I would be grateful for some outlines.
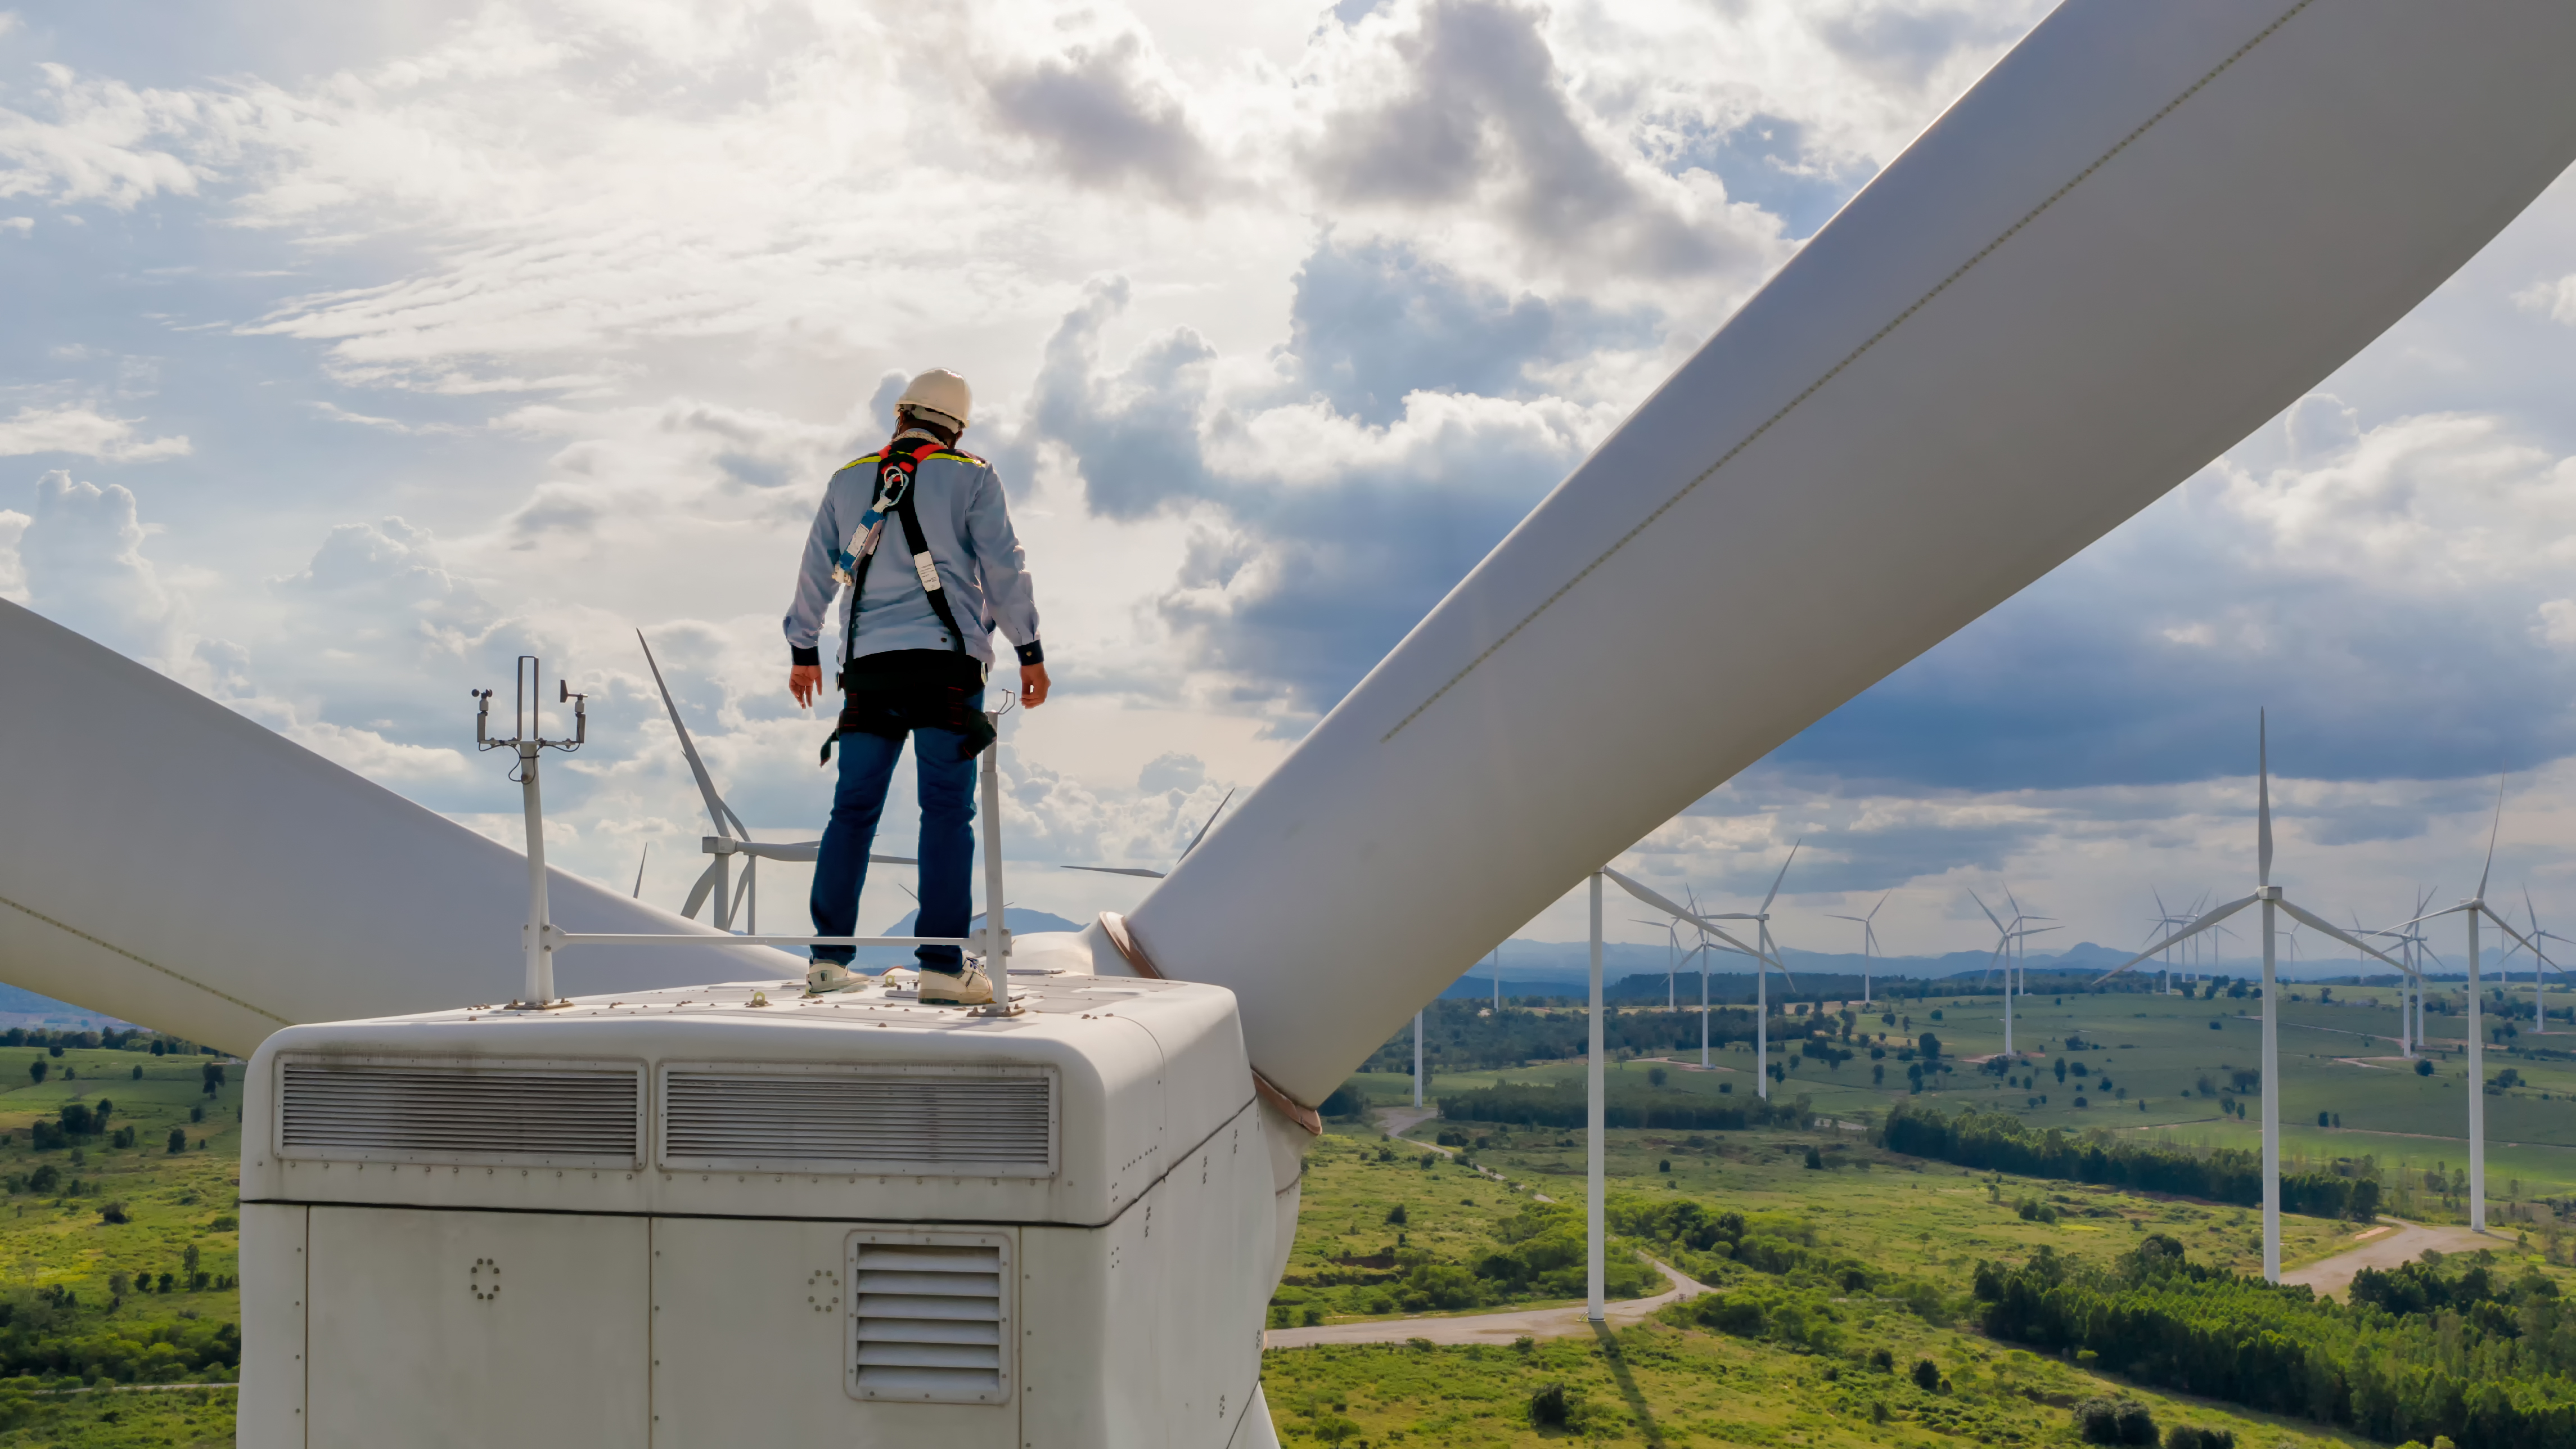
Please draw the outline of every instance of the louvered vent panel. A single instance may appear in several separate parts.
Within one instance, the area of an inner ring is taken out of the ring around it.
[[[1054,1171],[1055,1135],[1052,1073],[922,1072],[918,1074],[752,1073],[672,1068],[664,1076],[661,1159],[665,1166],[964,1176],[1047,1176]]]
[[[428,1065],[352,1065],[286,1061],[281,1064],[281,1153],[287,1156],[389,1161],[471,1162],[535,1160],[562,1165],[635,1167],[639,1159],[641,1071],[633,1068],[469,1068]]]
[[[1003,1242],[859,1242],[853,1250],[851,1390],[857,1397],[939,1403],[998,1403],[1009,1397],[1007,1258]]]

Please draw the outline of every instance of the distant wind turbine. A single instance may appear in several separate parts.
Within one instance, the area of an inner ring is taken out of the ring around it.
[[[632,898],[639,899],[646,866],[649,860],[650,841],[646,841],[641,852],[633,890],[631,894]]]
[[[2048,918],[2024,916],[2017,910],[2010,924],[2004,924],[1972,889],[1971,897],[1999,931],[1998,940],[1988,969],[1981,981],[1993,975],[1997,964],[2001,964],[2004,977],[2003,1006],[2003,1054],[2009,1058],[2016,1055],[2013,1041],[2014,953],[2027,936],[2060,929],[2054,926],[2031,929],[2024,924],[2028,921]],[[2013,900],[2007,888],[2007,902]]]
[[[2546,1034],[2545,979],[2542,968],[2557,969],[2565,976],[2565,971],[2543,954],[2539,942],[2553,939],[2568,943],[2571,939],[2540,928],[2527,886],[2523,892],[2525,897],[2527,922],[2531,928],[2530,934],[2531,948],[2535,957],[2534,972],[2535,1034]],[[2500,962],[2508,960],[2516,953],[2524,949],[2524,945],[2518,944],[2508,950]]]
[[[1833,918],[1856,922],[1863,926],[1864,983],[1863,1008],[1871,1005],[1871,960],[1879,952],[1874,931],[1874,917],[1892,894],[1891,890],[1864,916],[1830,913]]]
[[[1066,865],[1061,868],[1155,879],[1165,879],[1168,871],[1137,867],[1123,867],[1096,865]],[[1231,788],[1176,858],[1175,865],[1189,854],[1205,837],[1235,791]]]
[[[637,636],[685,757],[717,834],[701,838],[703,850],[715,858],[691,889],[680,914],[693,919],[712,894],[715,926],[721,930],[731,930],[734,916],[748,900],[747,929],[757,934],[757,863],[763,859],[810,864],[817,859],[819,840],[788,843],[756,841],[722,798],[685,725],[641,630]],[[744,877],[739,888],[728,890],[731,858],[737,855],[745,857]],[[874,863],[913,865],[914,859],[873,853],[867,858]]]
[[[2482,917],[2527,948],[2538,950],[2484,900],[2501,822],[2506,776],[2500,771],[2497,801],[2486,858],[2476,894],[2452,907],[2416,917],[2407,927],[2456,913],[2465,917],[2467,930],[2467,1010],[2466,1033],[2468,1076],[2470,1227],[2474,1232],[2485,1232],[2485,1127],[2483,1059],[2484,1032],[2481,1015],[2481,952],[2480,923]]]
[[[1794,981],[1772,953],[1765,912],[1705,914],[1685,908],[1618,871],[1605,868],[1603,874],[1633,896],[1652,908],[1689,923],[1734,951],[1754,958],[1757,987],[1757,1094],[1768,1100],[1766,971],[1778,970],[1794,991]],[[1717,923],[1723,920],[1749,920],[1759,923],[1758,947],[1741,942]],[[1788,868],[1786,861],[1763,904],[1766,912]],[[1706,1064],[1705,1024],[1702,1063]]]
[[[2268,789],[2267,725],[2263,714],[2258,711],[2258,887],[2256,893],[2219,906],[2184,929],[2098,978],[2105,981],[2197,934],[2215,929],[2221,921],[2252,905],[2260,904],[2262,989],[2261,1050],[2264,1280],[2278,1284],[2281,1272],[2279,1107],[2281,1092],[2278,1045],[2277,916],[2285,912],[2295,921],[2395,966],[2400,963],[2286,899],[2281,888],[2271,883],[2274,848]]]

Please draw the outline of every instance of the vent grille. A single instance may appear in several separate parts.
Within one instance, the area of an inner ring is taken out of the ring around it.
[[[911,1175],[1045,1177],[1056,1171],[1055,1076],[1047,1068],[914,1068],[897,1071],[836,1069],[764,1070],[666,1068],[663,1079],[661,1161],[669,1167]]]
[[[851,1337],[849,1392],[857,1398],[937,1403],[1000,1403],[1010,1397],[1009,1240],[997,1235],[911,1234],[856,1234],[850,1243]]]
[[[280,1154],[286,1157],[415,1162],[521,1162],[630,1168],[639,1165],[642,1072],[634,1067],[313,1062],[288,1060],[280,1063]]]

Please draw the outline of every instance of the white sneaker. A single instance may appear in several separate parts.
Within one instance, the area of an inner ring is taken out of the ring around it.
[[[924,1004],[987,1005],[995,1000],[990,979],[982,965],[966,961],[960,971],[954,973],[926,967],[919,974],[919,1000]]]
[[[867,984],[869,978],[849,971],[842,963],[816,959],[809,966],[805,995],[813,996],[850,990]]]

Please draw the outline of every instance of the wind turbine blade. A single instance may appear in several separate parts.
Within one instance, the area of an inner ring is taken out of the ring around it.
[[[1207,834],[1236,790],[1231,788],[1175,860],[1184,859]]]
[[[735,853],[744,855],[793,863],[812,863],[818,858],[820,841],[806,841],[802,842],[748,842]],[[885,858],[872,856],[872,860]]]
[[[1724,919],[1747,919],[1743,916],[1702,916],[1687,910],[1652,889],[1613,869],[1604,866],[1603,874],[1634,897],[1653,908],[1710,933],[1750,955],[1760,957],[1762,953],[1738,941],[1713,922]]]
[[[2421,915],[2397,924],[2392,930],[2401,929],[2474,908],[2471,904],[2464,903],[2455,906]]]
[[[867,859],[872,863],[907,865],[917,865],[918,861],[913,858],[901,857],[871,853]]]
[[[1060,868],[1101,873],[1117,874],[1134,877],[1157,879],[1165,879],[1166,872],[1142,868],[1131,868],[1078,865],[1065,865]]]
[[[738,917],[742,915],[743,907],[754,878],[753,870],[747,866],[734,889],[729,914]]]
[[[2501,814],[2506,782],[2506,773],[2500,770],[2499,779],[2498,800],[2491,829],[2490,841],[2481,875],[2477,898],[2483,901],[2491,872],[2494,851],[2500,829]]]
[[[2269,886],[2273,852],[2273,838],[2268,790],[2268,752],[2266,711],[2258,710],[2258,885]]]
[[[2097,981],[2106,980],[2123,972],[2158,954],[2165,949],[2202,932],[2215,929],[2224,920],[2260,899],[2259,895],[2242,898],[2226,904],[2203,916],[2188,927],[2098,977]]]
[[[1979,905],[1981,912],[1987,915],[1990,921],[2000,933],[2008,930],[1972,888],[1970,892],[1973,901]]]
[[[2285,898],[2277,903],[2282,910],[2302,925],[2318,930],[2330,938],[2396,967],[2408,976],[2416,973],[2396,959],[2363,942],[2355,935],[2346,933],[2323,919],[2311,914]]]
[[[1603,874],[1636,899],[1671,917],[1696,919],[1693,913],[1659,893],[1616,870],[1604,867]]]
[[[693,920],[713,890],[723,865],[722,856],[710,861],[706,869],[694,884],[684,904],[681,914]]]
[[[1803,844],[1802,840],[1793,843],[1792,850],[1780,869],[1760,908],[1761,912],[1766,914],[1777,895],[1799,848]]]
[[[1882,894],[1881,900],[1873,906],[1872,910],[1868,914],[1868,919],[1874,920],[1874,917],[1892,895],[1892,890]]]
[[[2520,932],[2516,930],[2499,914],[2485,905],[2482,900],[2473,907],[2493,922],[2498,929],[2502,930],[2516,941],[2527,947],[2531,944]]]
[[[640,891],[646,865],[649,861],[650,841],[646,841],[639,857],[639,865],[631,897],[640,900]]]
[[[748,832],[721,798],[684,724],[642,632],[638,629],[637,634],[687,762],[699,788],[718,835],[736,839],[748,839]]]

